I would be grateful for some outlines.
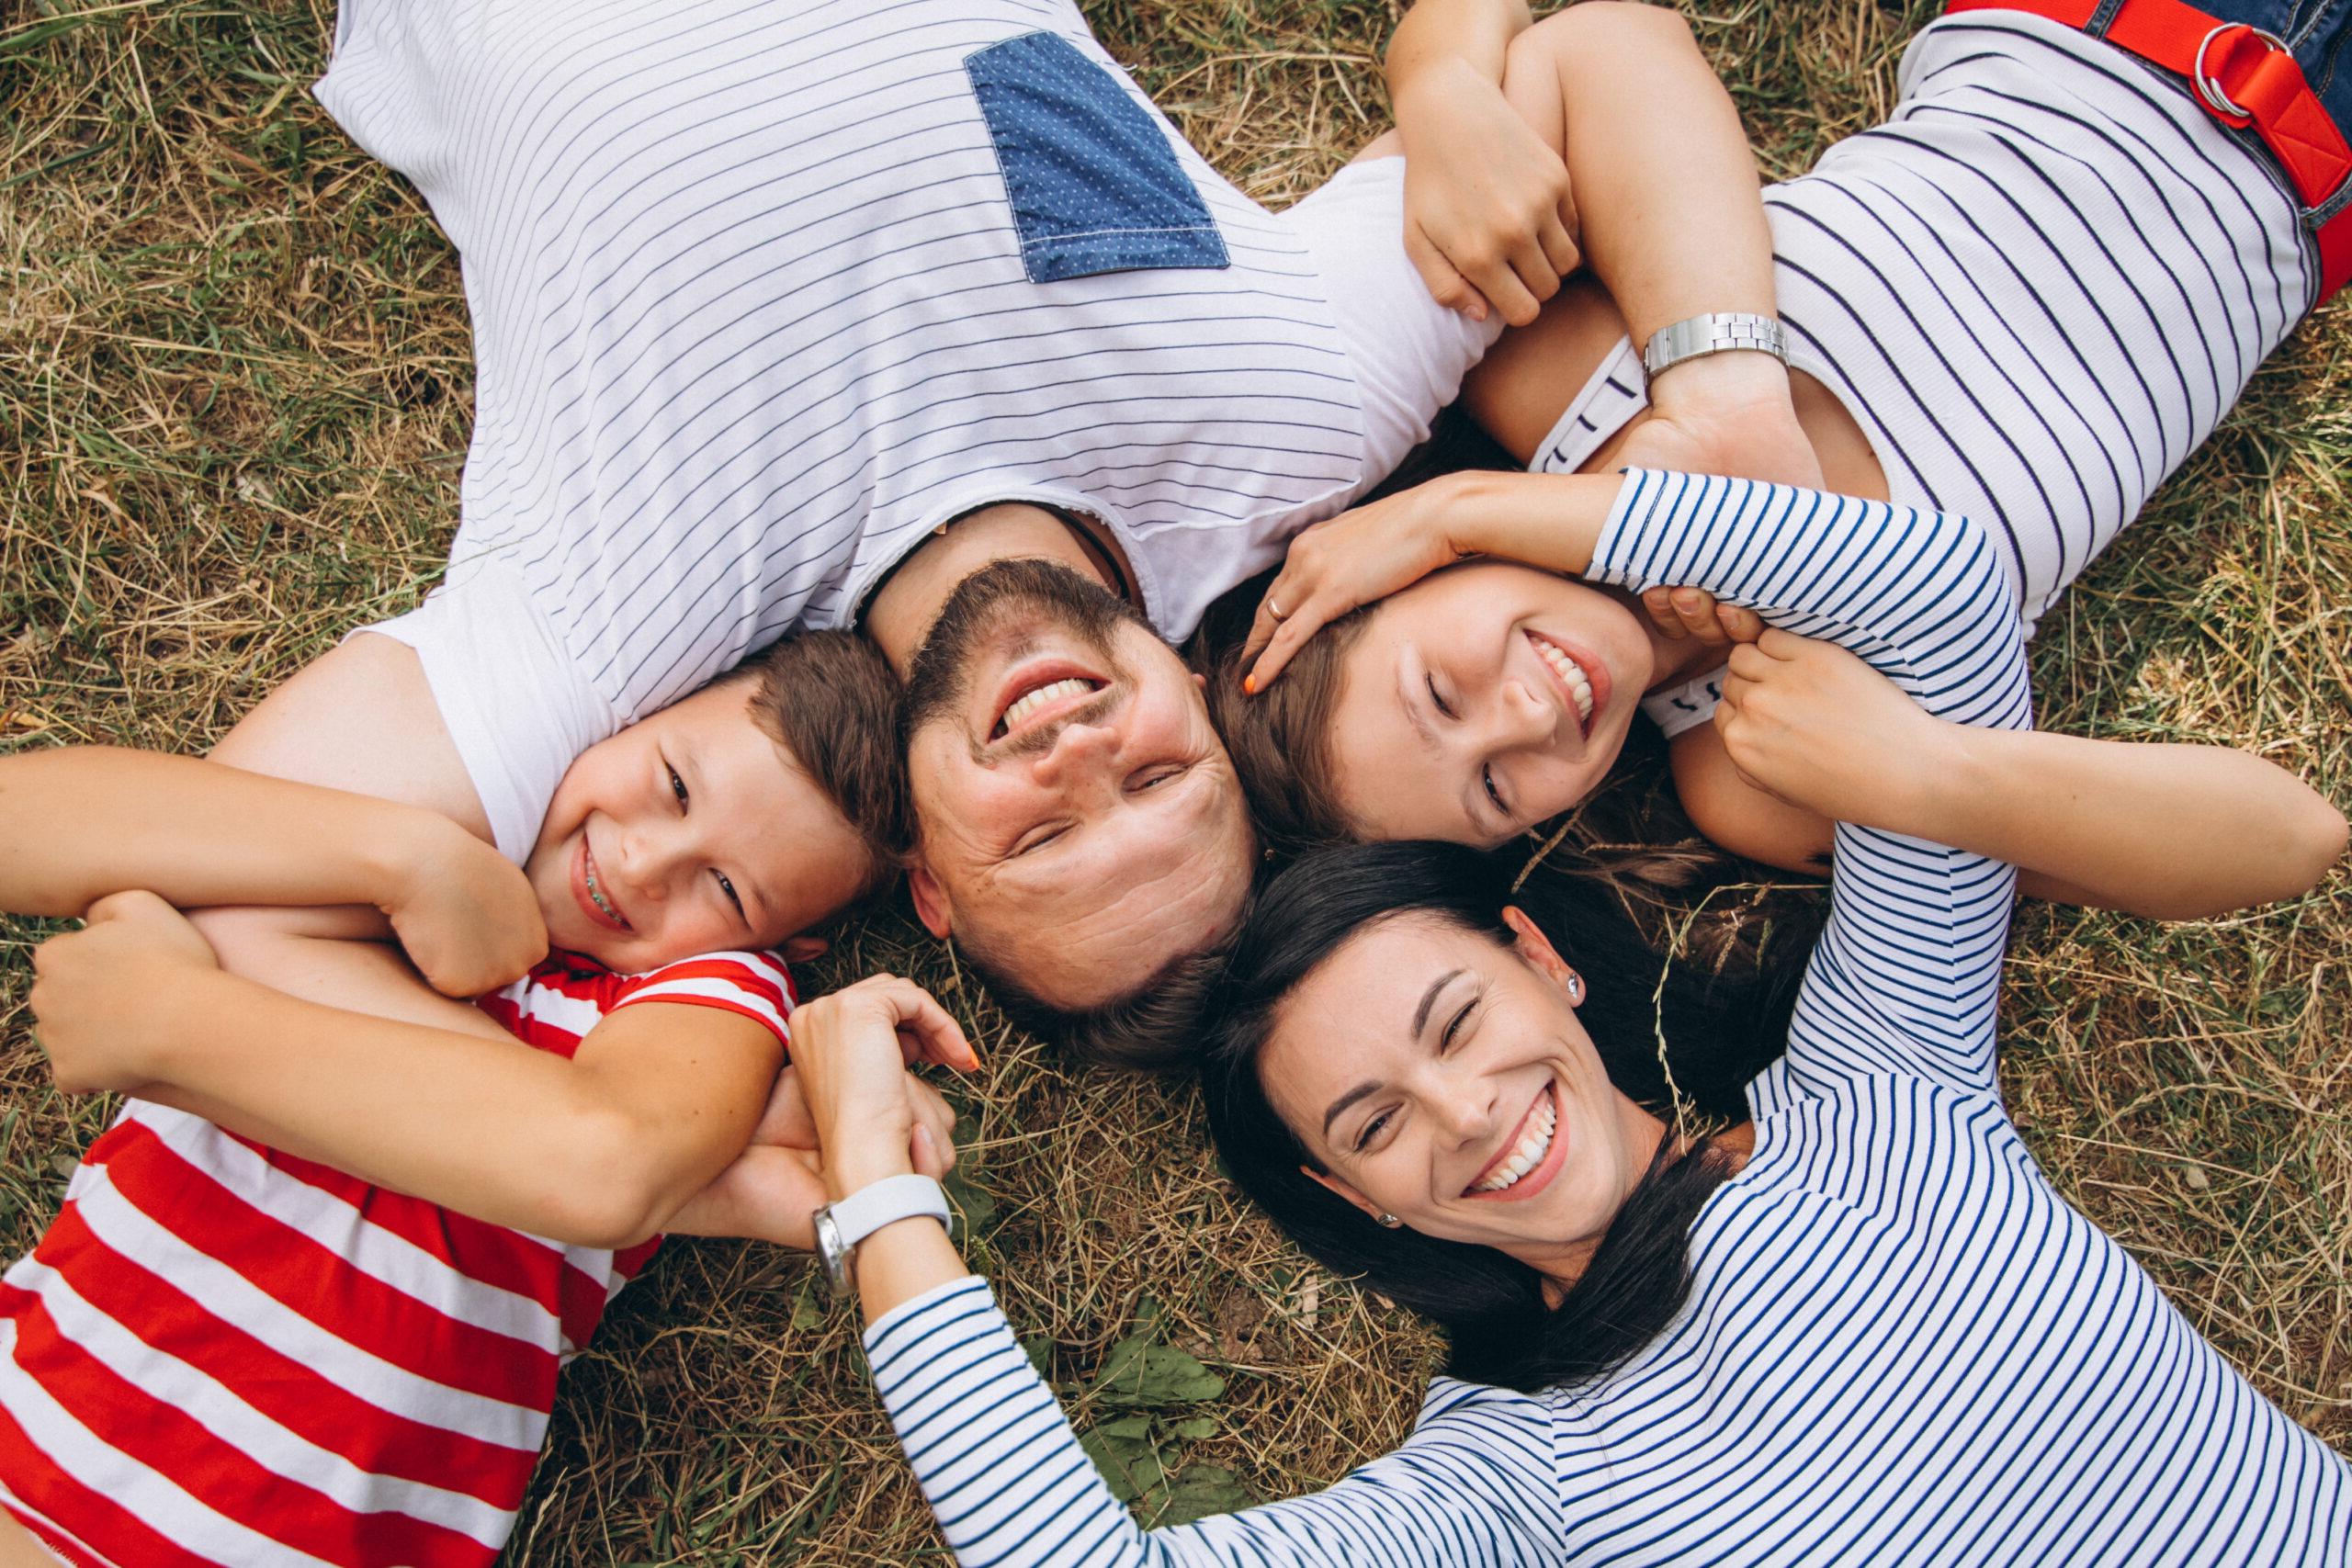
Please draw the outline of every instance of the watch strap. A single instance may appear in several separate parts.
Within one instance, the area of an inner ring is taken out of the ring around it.
[[[1686,360],[1731,350],[1751,350],[1769,353],[1786,365],[1788,358],[1786,333],[1775,317],[1750,312],[1710,312],[1678,321],[1654,333],[1645,346],[1642,359],[1645,375],[1653,379],[1665,370]]]
[[[951,1211],[942,1184],[931,1177],[903,1173],[875,1181],[829,1207],[842,1246],[851,1248],[880,1228],[906,1218],[928,1215],[947,1225],[951,1220]]]
[[[875,1181],[838,1201],[817,1210],[812,1217],[820,1262],[833,1292],[845,1294],[850,1290],[852,1262],[858,1244],[882,1227],[911,1217],[934,1217],[953,1234],[952,1213],[943,1187],[933,1178],[914,1174],[900,1174]]]

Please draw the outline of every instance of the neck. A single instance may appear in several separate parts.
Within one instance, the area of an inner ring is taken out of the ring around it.
[[[1086,531],[1040,506],[1007,502],[982,508],[944,525],[902,560],[869,602],[863,626],[903,681],[914,657],[949,596],[965,579],[998,560],[1039,558],[1062,564],[1116,593],[1126,593],[1116,558]]]

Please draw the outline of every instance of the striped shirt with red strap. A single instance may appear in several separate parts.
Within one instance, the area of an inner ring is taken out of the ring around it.
[[[233,1135],[197,1117],[133,1100],[74,1174],[60,1214],[36,1250],[0,1277],[0,1504],[67,1562],[97,1565],[412,1564],[425,1568],[492,1563],[507,1538],[545,1433],[560,1365],[589,1341],[611,1296],[650,1258],[659,1239],[619,1252],[564,1246],[478,1221]],[[720,1008],[757,1021],[786,1042],[795,997],[783,962],[767,953],[728,952],[626,977],[560,953],[478,1006],[528,1045],[569,1057],[598,1019],[620,1007],[654,1002]]]

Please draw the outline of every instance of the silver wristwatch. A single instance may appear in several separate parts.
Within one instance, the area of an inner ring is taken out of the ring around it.
[[[951,1212],[942,1184],[931,1178],[910,1173],[882,1179],[833,1203],[815,1210],[812,1216],[818,1253],[831,1292],[839,1296],[849,1293],[853,1286],[852,1268],[857,1245],[875,1232],[899,1220],[921,1216],[933,1217],[953,1231]]]
[[[1690,359],[1730,350],[1754,350],[1770,354],[1785,365],[1788,358],[1786,333],[1774,317],[1747,312],[1709,312],[1672,323],[1654,333],[1644,348],[1643,362],[1646,377],[1653,379],[1668,368]]]

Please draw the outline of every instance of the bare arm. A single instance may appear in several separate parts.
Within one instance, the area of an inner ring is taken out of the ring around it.
[[[0,908],[50,916],[77,916],[107,893],[144,887],[181,908],[230,905],[352,907],[334,921],[334,935],[370,939],[400,932],[425,974],[450,994],[471,995],[514,979],[545,952],[545,936],[535,897],[518,870],[449,818],[424,807],[276,778],[198,759],[100,747],[73,747],[0,758]]]
[[[1949,724],[1927,715],[1858,658],[1831,645],[1792,638],[1795,655],[1769,660],[1737,654],[1716,724],[1677,739],[1674,771],[1694,823],[1717,842],[1769,863],[1818,871],[1826,853],[1828,819],[1849,820],[2007,861],[2029,874],[2020,884],[2034,895],[2162,919],[2199,919],[2306,892],[2326,874],[2346,844],[2344,815],[2290,773],[2252,754],[2222,747],[2100,741],[2045,732],[1996,730]],[[1749,783],[1769,793],[1758,812]]]
[[[330,1009],[217,969],[196,930],[153,896],[129,893],[100,901],[86,930],[52,940],[38,951],[32,1007],[62,1088],[133,1089],[369,1180],[490,1221],[579,1245],[618,1247],[650,1235],[742,1152],[761,1117],[783,1050],[769,1029],[729,1010],[656,1001],[619,1009],[595,1025],[571,1059],[497,1039]]]

